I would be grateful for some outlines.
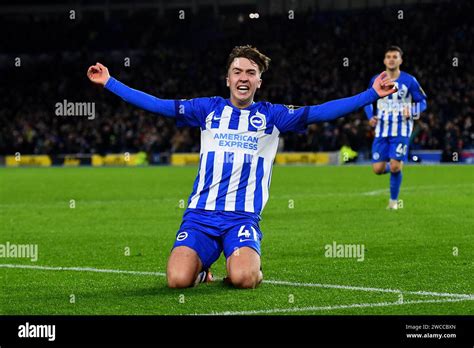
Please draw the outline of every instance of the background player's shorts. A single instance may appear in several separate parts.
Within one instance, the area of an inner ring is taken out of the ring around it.
[[[393,159],[406,162],[408,157],[409,137],[396,136],[398,137],[375,137],[372,147],[372,163],[386,161]]]
[[[188,209],[183,216],[183,221],[179,230],[176,235],[176,239],[173,248],[180,246],[186,246],[196,251],[205,269],[209,268],[219,257],[222,251],[227,259],[236,250],[242,247],[249,247],[253,249],[260,255],[261,253],[260,245],[262,236],[258,223],[259,219],[258,215],[249,213],[237,212],[215,211],[208,211],[200,209]]]

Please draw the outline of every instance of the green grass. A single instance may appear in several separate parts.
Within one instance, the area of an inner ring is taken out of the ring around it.
[[[263,232],[262,257],[265,279],[305,283],[330,284],[402,290],[474,294],[474,228],[474,166],[409,166],[405,167],[401,198],[405,207],[397,211],[386,211],[389,176],[376,177],[367,166],[330,167],[285,167],[275,166],[270,198],[262,217],[261,228]],[[18,258],[0,258],[0,263],[41,266],[86,267],[120,270],[164,272],[168,255],[184,210],[179,207],[179,200],[187,200],[196,172],[195,167],[105,168],[87,168],[0,168],[0,243],[38,244],[39,258],[37,262]],[[183,290],[167,289],[164,276],[0,268],[0,314],[183,314],[234,311],[255,311],[317,307],[337,307],[329,309],[305,309],[287,314],[474,314],[474,301],[410,304],[372,307],[336,308],[342,305],[394,302],[399,298],[396,293],[287,285],[264,283],[256,290],[236,290],[217,282]],[[365,245],[364,261],[347,258],[326,258],[324,246],[333,242]],[[404,301],[442,300],[447,298],[404,293]],[[216,276],[224,276],[225,265],[222,256],[212,268]],[[76,201],[76,209],[69,208],[71,198]],[[459,256],[453,256],[453,248],[458,248]],[[75,295],[75,303],[70,303],[70,294]],[[130,248],[130,256],[125,255],[125,247]],[[290,199],[295,208],[289,209]]]

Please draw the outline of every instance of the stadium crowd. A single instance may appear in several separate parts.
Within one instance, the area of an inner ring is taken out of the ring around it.
[[[412,149],[440,149],[447,153],[474,148],[474,70],[472,61],[474,26],[470,18],[474,6],[468,1],[410,6],[329,12],[296,13],[294,20],[285,15],[261,16],[257,21],[238,14],[223,14],[216,18],[206,13],[191,15],[180,21],[173,12],[158,21],[154,13],[139,11],[132,13],[113,13],[108,21],[96,15],[73,20],[57,15],[2,18],[0,29],[2,35],[0,113],[0,155],[15,154],[114,153],[144,151],[150,153],[199,152],[199,129],[176,128],[174,120],[152,115],[127,104],[111,94],[91,84],[85,74],[88,66],[99,61],[107,66],[112,75],[128,85],[162,98],[178,99],[217,95],[227,97],[229,93],[225,85],[225,65],[227,56],[233,46],[250,43],[272,58],[270,70],[264,74],[262,87],[257,93],[257,100],[296,105],[312,105],[358,93],[367,88],[371,76],[385,69],[382,63],[384,48],[390,44],[400,45],[405,52],[402,68],[416,77],[428,96],[428,109],[416,123],[412,138]],[[333,122],[309,125],[306,134],[287,134],[282,137],[280,151],[334,151],[346,145],[366,156],[370,153],[373,132],[362,110]],[[64,101],[95,103],[94,119],[78,116],[56,116],[55,105]],[[400,7],[404,16],[400,20]]]

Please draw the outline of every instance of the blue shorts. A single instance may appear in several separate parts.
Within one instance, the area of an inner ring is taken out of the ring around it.
[[[390,137],[376,137],[373,142],[372,149],[372,161],[373,163],[377,162],[388,161],[392,159],[400,161],[407,161],[408,156],[408,152],[409,142],[410,138],[401,136],[394,137],[388,136]]]
[[[254,249],[260,256],[261,252],[260,245],[263,236],[259,227],[259,217],[257,214],[241,212],[215,211],[208,211],[200,209],[187,209],[183,217],[183,221],[177,234],[173,248],[180,246],[186,246],[196,251],[205,269],[209,268],[219,257],[222,251],[227,259],[236,249],[246,246]]]

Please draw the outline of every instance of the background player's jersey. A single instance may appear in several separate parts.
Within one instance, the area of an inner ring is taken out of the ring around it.
[[[426,95],[421,87],[415,77],[405,72],[401,71],[399,76],[395,81],[398,91],[386,97],[380,99],[373,104],[367,105],[364,109],[369,120],[373,115],[377,116],[379,120],[375,129],[375,137],[395,137],[400,136],[409,137],[413,129],[413,117],[418,116],[426,107]],[[412,117],[406,118],[402,113],[404,108],[410,108]],[[371,79],[369,86],[371,87],[377,75]]]
[[[260,214],[268,200],[272,166],[277,152],[279,134],[290,131],[300,131],[305,129],[308,111],[308,107],[294,109],[281,105],[273,105],[267,102],[257,102],[244,109],[239,109],[232,105],[230,100],[218,97],[176,101],[176,113],[178,126],[199,126],[201,130],[201,144],[199,170],[188,203],[188,208],[196,209],[232,211],[242,211]]]

